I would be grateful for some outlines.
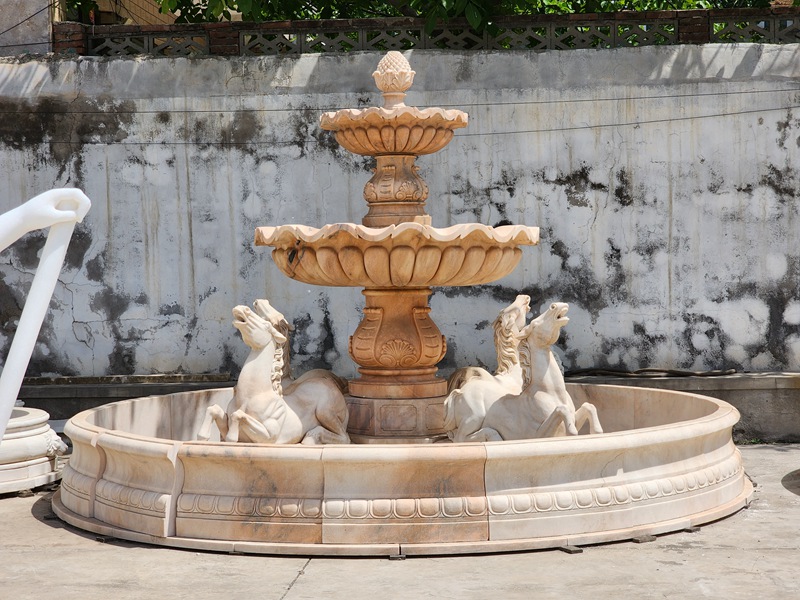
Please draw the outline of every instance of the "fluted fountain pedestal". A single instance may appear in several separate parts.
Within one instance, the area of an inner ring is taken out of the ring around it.
[[[350,355],[357,365],[360,377],[350,381],[348,403],[350,410],[348,433],[357,442],[431,442],[444,436],[443,402],[447,392],[446,381],[437,376],[437,363],[445,356],[447,342],[431,317],[428,300],[434,286],[460,286],[491,282],[511,273],[521,258],[520,246],[538,244],[539,228],[520,225],[493,227],[473,223],[440,228],[417,222],[405,222],[380,228],[348,223],[327,225],[319,229],[298,224],[256,229],[255,244],[274,247],[273,259],[282,272],[292,279],[316,285],[363,287],[366,300],[362,320],[350,340]]]
[[[436,377],[436,365],[443,357],[446,351],[446,341],[429,315],[428,299],[432,289],[425,287],[396,290],[392,289],[367,289],[362,292],[366,298],[366,306],[363,310],[364,317],[350,340],[350,354],[359,366],[360,378],[352,380],[349,385],[350,394],[359,397],[414,398],[446,394],[446,380]]]

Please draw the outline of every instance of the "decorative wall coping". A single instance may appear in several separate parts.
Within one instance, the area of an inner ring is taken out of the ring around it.
[[[549,50],[628,47],[648,45],[698,44],[723,42],[800,43],[800,7],[777,7],[765,9],[736,9],[628,12],[560,15],[510,16],[495,19],[497,33],[475,33],[465,20],[454,19],[426,34],[424,19],[405,18],[284,21],[257,23],[235,22],[159,25],[115,25],[97,26],[68,22],[53,23],[53,52],[95,56],[147,55],[160,56],[203,56],[288,55],[366,50],[380,51],[418,49],[465,50]]]

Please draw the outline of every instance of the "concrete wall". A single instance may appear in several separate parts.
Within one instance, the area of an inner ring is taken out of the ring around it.
[[[491,225],[505,220],[542,227],[541,246],[526,249],[516,273],[488,287],[437,289],[431,301],[434,318],[450,342],[442,370],[465,364],[495,364],[489,322],[519,292],[530,293],[537,308],[558,299],[571,303],[570,320],[557,350],[567,367],[800,370],[800,266],[798,200],[800,196],[800,46],[710,45],[543,53],[408,53],[418,77],[406,101],[412,105],[458,107],[470,113],[470,123],[443,152],[418,160],[431,191],[428,206],[436,226],[475,221]],[[253,247],[253,228],[266,224],[359,221],[366,208],[360,192],[369,176],[370,160],[345,153],[317,124],[321,111],[380,103],[370,75],[381,56],[367,52],[345,55],[239,59],[70,59],[0,62],[0,210],[4,211],[42,190],[67,184],[84,188],[95,204],[85,223],[78,229],[28,374],[93,375],[168,372],[236,372],[247,352],[231,325],[230,307],[266,296],[295,322],[294,357],[297,370],[328,364],[344,376],[355,373],[346,342],[360,320],[360,290],[308,286],[286,279],[271,263],[268,249]],[[30,234],[0,256],[0,356],[5,356],[44,235]]]
[[[44,54],[50,51],[50,33],[51,15],[50,0],[4,0],[0,14],[0,32],[4,32],[0,37],[0,57],[13,56],[25,54]]]

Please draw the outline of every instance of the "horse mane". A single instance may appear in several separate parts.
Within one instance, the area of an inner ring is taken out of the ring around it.
[[[518,364],[517,348],[518,342],[515,336],[515,332],[511,324],[514,322],[508,318],[508,314],[504,310],[495,320],[493,324],[494,332],[494,340],[497,356],[497,368],[496,375],[503,375],[509,372],[512,368]]]
[[[270,375],[270,379],[273,391],[277,394],[281,396],[283,395],[282,382],[284,370],[284,344],[276,344],[273,358],[272,371]]]
[[[521,367],[523,380],[522,385],[522,389],[525,390],[532,382],[531,378],[532,372],[532,354],[530,344],[526,336],[519,343],[518,349],[520,365]]]
[[[290,349],[291,343],[289,335],[291,330],[291,327],[286,319],[281,319],[275,329],[287,339],[280,345],[279,350],[276,346],[276,360],[279,351],[282,359],[281,376],[283,378],[292,378],[290,359]]]

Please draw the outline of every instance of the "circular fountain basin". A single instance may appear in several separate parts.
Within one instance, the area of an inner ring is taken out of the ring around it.
[[[75,446],[52,506],[58,517],[82,529],[129,540],[176,547],[233,552],[303,555],[425,555],[506,551],[599,543],[679,530],[724,517],[746,506],[753,492],[730,433],[739,416],[735,408],[717,399],[681,392],[583,384],[567,384],[576,405],[593,402],[607,433],[574,437],[469,444],[288,446],[193,441],[208,405],[226,405],[233,395],[232,388],[148,397],[114,403],[80,413],[69,421],[65,430]]]

